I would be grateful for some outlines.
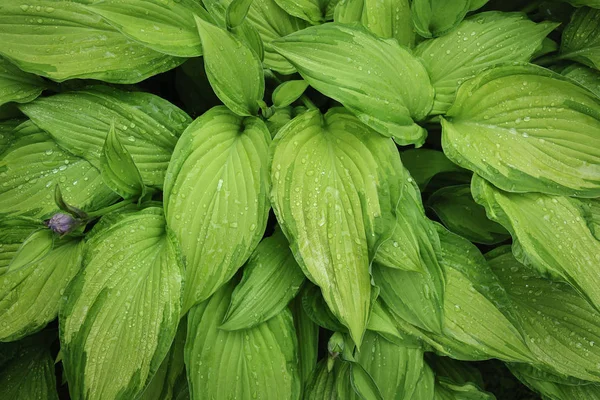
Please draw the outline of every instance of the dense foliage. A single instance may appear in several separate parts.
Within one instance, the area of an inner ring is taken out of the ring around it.
[[[600,1],[372,0],[120,0],[0,0],[0,399],[152,400],[215,399],[517,400],[521,399],[600,400]]]

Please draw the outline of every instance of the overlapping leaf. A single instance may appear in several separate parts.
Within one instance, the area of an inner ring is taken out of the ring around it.
[[[522,382],[530,388],[544,396],[544,398],[552,400],[596,400],[600,399],[600,385],[592,382],[580,381],[576,383],[570,382],[564,382],[560,377],[538,370],[534,367],[523,364],[509,365],[509,367],[512,373]]]
[[[309,279],[320,286],[325,300],[335,315],[350,331],[355,342],[359,345],[367,323],[370,308],[371,290],[369,271],[371,260],[380,241],[388,238],[393,228],[393,217],[400,195],[403,169],[392,141],[373,132],[344,110],[332,109],[324,116],[316,110],[307,112],[297,117],[279,131],[273,144],[272,169],[271,173],[273,186],[271,197],[274,210],[284,232],[289,240],[296,259]]]
[[[190,311],[188,319],[188,331],[185,349],[185,360],[192,399],[235,398],[256,398],[277,400],[300,399],[300,381],[297,364],[297,346],[292,317],[289,310],[285,310],[271,319],[252,328],[240,331],[226,331],[218,328],[226,312],[234,286],[232,281],[215,293],[209,300],[196,306]]]
[[[13,139],[9,146],[0,156],[0,174],[2,181],[0,188],[0,213],[7,215],[25,215],[35,217],[46,217],[59,209],[54,201],[55,186],[59,185],[67,202],[81,209],[89,210],[99,208],[112,202],[116,197],[104,183],[98,170],[87,161],[67,152],[56,143],[50,135],[29,121],[12,130]]]
[[[564,30],[561,43],[560,54],[562,58],[573,60],[589,66],[596,69],[600,69],[600,24],[598,23],[600,18],[600,11],[597,9],[582,7],[573,14],[571,21]]]
[[[577,82],[592,92],[598,97],[600,97],[600,71],[581,65],[577,64],[572,64],[566,68],[561,71],[561,74]]]
[[[262,121],[254,117],[242,118],[222,106],[211,109],[188,127],[178,142],[173,154],[165,182],[164,206],[168,224],[180,241],[186,264],[186,282],[183,307],[186,311],[193,305],[206,299],[223,284],[232,278],[235,273],[246,261],[260,240],[265,230],[269,208],[268,193],[268,149],[270,142],[270,134]]]
[[[7,270],[13,258],[17,253],[21,247],[22,243],[36,230],[41,228],[42,226],[38,221],[34,221],[27,218],[2,218],[0,222],[0,276]]]
[[[60,328],[61,348],[71,399],[130,399],[139,395],[159,368],[171,345],[179,322],[182,284],[182,265],[176,240],[166,227],[162,210],[156,206],[139,211],[132,211],[106,215],[94,228],[94,232],[86,236],[86,253],[84,257],[84,270],[68,287],[60,313]]]
[[[463,19],[469,10],[470,6],[470,0],[413,0],[411,5],[414,25],[417,31],[421,36],[430,38],[443,35],[457,26]]]
[[[104,86],[94,86],[84,89],[43,98],[22,106],[22,111],[31,118],[36,125],[50,133],[59,145],[74,154],[82,157],[99,168],[104,143],[113,122],[120,141],[131,155],[146,185],[161,188],[169,160],[179,136],[191,121],[187,114],[169,102],[149,93],[137,92],[127,92]]]
[[[29,4],[15,0],[4,0],[0,6],[0,54],[13,62],[24,71],[47,77],[59,81],[76,78],[90,78],[116,83],[136,83],[154,75],[176,67],[183,62],[184,58],[175,58],[158,52],[133,41],[128,38],[81,4],[64,0],[37,0]]]
[[[312,24],[319,24],[332,19],[335,7],[339,0],[275,0],[279,6],[289,14],[296,17],[307,21]]]
[[[438,175],[443,178],[445,183],[453,183],[457,184],[470,182],[470,172],[460,167],[452,162],[445,156],[443,152],[424,148],[419,149],[410,149],[401,153],[402,162],[409,171],[421,191],[424,191],[432,180]],[[454,180],[458,178],[458,183]]]
[[[42,92],[46,85],[40,77],[22,71],[5,59],[0,56],[0,106],[9,102],[25,103],[38,97]]]
[[[337,100],[354,113],[363,122],[387,137],[392,137],[400,144],[423,144],[426,134],[425,130],[414,122],[425,118],[431,109],[434,93],[425,68],[408,50],[400,46],[395,41],[378,38],[359,25],[346,25],[335,23],[329,23],[300,31],[273,42],[273,47],[291,62],[309,84],[327,96]]]
[[[460,84],[486,68],[505,62],[529,61],[531,57],[541,45],[545,36],[555,28],[556,24],[547,22],[536,24],[529,20],[523,14],[492,12],[488,12],[475,15],[466,20],[455,30],[439,38],[423,42],[416,48],[415,52],[423,61],[428,71],[435,90],[435,100],[431,114],[444,114],[450,107],[455,99],[456,91]]]
[[[462,85],[458,92],[456,101],[447,114],[448,119],[442,120],[443,131],[442,144],[446,155],[455,162],[474,171],[503,190],[523,192],[528,191],[589,197],[597,197],[600,193],[600,101],[591,93],[561,76],[540,67],[524,65],[510,65],[488,70]]]

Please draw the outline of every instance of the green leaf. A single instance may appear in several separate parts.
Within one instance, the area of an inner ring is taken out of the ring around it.
[[[123,2],[116,0],[104,0],[100,2],[92,2],[86,8],[92,12],[99,15],[107,22],[127,37],[158,52],[179,57],[196,57],[202,55],[202,48],[193,15],[197,15],[210,22],[211,18],[199,2],[192,0],[180,0],[172,2],[166,2],[159,0],[130,0]]]
[[[37,76],[22,71],[5,59],[0,56],[0,106],[9,102],[26,103],[33,100],[39,96],[46,87],[45,82]]]
[[[582,65],[576,64],[572,64],[561,71],[561,74],[575,81],[584,87],[592,92],[598,97],[600,98],[600,71],[595,70]]]
[[[469,382],[473,383],[480,387],[484,387],[484,381],[480,370],[476,367],[469,363],[460,361],[447,357],[435,356],[429,353],[428,364],[434,369],[435,373],[438,378],[444,378],[458,384],[465,384]]]
[[[196,21],[202,42],[206,72],[208,79],[216,94],[227,107],[237,114],[243,116],[252,116],[258,113],[258,101],[262,100],[264,92],[264,76],[260,60],[254,52],[235,36],[224,30],[197,17]]]
[[[403,170],[393,142],[373,132],[345,110],[334,107],[324,116],[316,110],[301,114],[280,130],[273,143],[272,168],[271,174],[273,186],[271,196],[274,211],[298,262],[307,277],[321,288],[324,298],[335,316],[348,328],[355,343],[359,346],[369,317],[371,290],[369,266],[379,242],[388,238],[393,228],[388,218],[394,214],[400,195]]]
[[[376,332],[388,341],[397,345],[401,344],[402,345],[411,343],[412,347],[418,347],[414,342],[413,338],[410,337],[399,332],[394,321],[386,307],[382,303],[379,299],[374,303],[367,329],[370,331]]]
[[[292,16],[287,13],[273,0],[254,0],[247,16],[245,19],[255,27],[264,45],[264,66],[282,74],[288,75],[296,72],[295,68],[281,55],[275,51],[271,44],[275,40],[286,36],[308,26],[307,22],[299,18]]]
[[[255,397],[263,399],[298,399],[300,394],[300,381],[297,368],[297,346],[292,316],[289,310],[285,310],[271,319],[252,328],[241,331],[226,331],[218,328],[226,312],[234,286],[232,281],[217,291],[209,300],[192,308],[188,318],[188,331],[185,349],[185,358],[192,399],[235,398],[245,399]]]
[[[499,243],[510,238],[510,234],[499,224],[488,219],[485,212],[485,208],[476,203],[471,195],[470,185],[458,185],[440,189],[431,195],[428,200],[428,206],[432,208],[446,227],[451,231],[473,242],[478,243],[491,245]]]
[[[358,363],[350,363],[350,379],[352,387],[362,400],[382,400],[384,399],[376,383],[368,372]]]
[[[97,15],[88,10],[85,5],[69,1],[36,0],[34,5],[28,5],[19,0],[5,0],[0,7],[0,54],[16,64],[21,70],[50,78],[57,81],[78,78],[96,79],[114,83],[137,83],[149,77],[169,70],[178,66],[185,60],[162,54],[131,40],[105,22]]]
[[[278,229],[274,235],[262,240],[245,266],[242,280],[236,287],[232,296],[232,300],[220,329],[231,330],[237,330],[249,328],[268,320],[281,312],[296,295],[305,279],[304,275],[295,260],[284,235]]]
[[[291,104],[302,96],[304,92],[308,86],[308,82],[301,80],[290,80],[279,85],[273,92],[272,97],[273,105],[276,107],[285,107]]]
[[[586,216],[588,221],[588,225],[593,235],[600,241],[600,198],[596,199],[586,199],[584,202],[584,207],[587,207],[586,212]]]
[[[256,117],[242,118],[221,106],[213,108],[194,121],[181,136],[173,153],[165,181],[164,206],[168,224],[180,241],[186,262],[184,301],[183,308],[185,312],[195,304],[205,300],[222,285],[231,279],[237,270],[244,264],[258,244],[265,230],[269,210],[268,191],[269,184],[268,169],[268,154],[270,135],[263,122]]]
[[[234,28],[242,24],[244,21],[254,0],[232,0],[227,9],[226,14],[226,20],[228,28]]]
[[[487,4],[489,0],[470,0],[470,4],[469,11],[474,11],[482,7]]]
[[[539,361],[562,374],[585,380],[600,382],[600,372],[597,367],[600,362],[600,351],[596,344],[600,342],[600,314],[589,303],[567,284],[543,278],[535,271],[519,263],[510,252],[510,248],[506,246],[487,254],[489,264],[502,283],[511,299],[516,314],[521,320],[523,334],[526,338],[528,346]]]
[[[360,22],[363,14],[364,4],[365,6],[365,0],[341,0],[336,6],[334,13],[334,22],[348,24],[356,22]]]
[[[443,132],[442,143],[446,155],[453,161],[474,171],[501,189],[516,192],[535,191],[544,193],[596,197],[600,194],[600,101],[591,93],[559,75],[543,68],[530,65],[510,65],[487,70],[460,87],[455,104],[447,113],[448,119],[442,119]]]
[[[484,391],[472,383],[458,384],[442,379],[438,379],[435,388],[435,400],[453,400],[457,399],[466,400],[494,400],[497,398],[492,394]]]
[[[304,400],[353,400],[355,397],[354,391],[350,387],[349,372],[349,363],[336,362],[330,372],[327,367],[327,359],[324,359],[319,362],[306,386]]]
[[[0,223],[0,276],[7,270],[13,258],[20,249],[22,244],[36,229],[39,229],[43,226],[37,221],[31,220],[27,218],[1,218]]]
[[[40,330],[57,317],[60,299],[67,285],[79,271],[82,263],[83,243],[79,240],[64,239],[54,240],[52,232],[46,229],[37,233],[41,234],[36,243],[29,242],[22,247],[21,252],[15,255],[11,265],[5,273],[0,276],[0,341],[14,341]],[[32,257],[41,245],[45,254],[40,257]]]
[[[494,187],[479,177],[474,177],[472,185],[473,196],[478,203],[485,206],[489,217],[503,225],[513,235],[513,251],[518,260],[537,269],[543,275],[567,282],[588,298],[596,308],[600,310],[600,277],[597,273],[597,266],[600,259],[600,242],[595,238],[587,225],[584,211],[579,203],[566,197],[553,196],[536,193],[517,194],[505,192]]]
[[[303,309],[309,318],[317,325],[333,332],[347,332],[347,328],[341,323],[331,311],[324,299],[318,286],[306,283],[303,289],[300,297]]]
[[[422,36],[428,38],[440,36],[455,28],[463,19],[469,10],[470,4],[470,0],[413,0],[411,9],[413,17],[414,26],[417,32]]]
[[[305,20],[312,24],[319,24],[332,19],[335,6],[338,2],[337,0],[275,0],[278,5],[289,14],[295,17]]]
[[[108,135],[111,124],[114,123],[117,135],[132,157],[146,186],[162,188],[168,163],[179,136],[191,121],[187,114],[169,102],[149,93],[137,92],[127,92],[105,86],[93,86],[88,88],[39,99],[31,103],[21,106],[22,111],[38,126],[52,135],[59,145],[74,154],[83,157],[99,169],[104,143]]]
[[[180,316],[180,302],[182,283],[182,264],[176,240],[166,227],[162,210],[156,206],[139,211],[114,213],[104,216],[91,233],[86,236],[86,252],[84,258],[84,271],[76,277],[66,290],[59,314],[61,347],[64,368],[69,384],[69,391],[73,399],[130,399],[140,395],[158,369],[168,352],[175,335]]]
[[[278,131],[292,119],[292,111],[293,111],[291,107],[285,107],[281,108],[275,110],[272,116],[268,118],[268,119],[265,123],[269,130],[273,139]]]
[[[42,228],[38,225],[37,229],[32,230],[28,236],[23,241],[9,264],[6,272],[14,272],[40,260],[46,256],[54,246],[54,242],[55,236],[51,230]]]
[[[399,44],[408,47],[413,47],[415,39],[415,34],[412,23],[409,0],[364,0],[364,5],[362,9],[362,16],[360,19],[363,25],[376,35],[383,38],[392,38],[397,40]]]
[[[137,196],[143,197],[145,189],[140,173],[131,155],[121,142],[115,131],[114,125],[112,125],[104,143],[102,154],[100,160],[100,167],[103,180],[110,188],[122,197],[127,199]]]
[[[440,151],[429,149],[422,148],[418,149],[410,149],[406,150],[401,153],[401,158],[404,165],[408,170],[421,191],[424,191],[432,179],[438,175],[443,175],[444,178],[449,178],[447,175],[459,173],[461,177],[465,174],[465,182],[470,182],[470,173],[452,162]]]
[[[54,201],[55,186],[60,185],[66,201],[81,209],[90,210],[102,207],[109,204],[117,198],[103,182],[99,171],[88,162],[65,151],[45,132],[29,121],[18,127],[11,133],[14,137],[8,148],[0,157],[0,169],[3,183],[0,187],[0,213],[7,215],[25,215],[33,217],[48,217],[59,209]]]
[[[373,379],[379,389],[383,399],[395,399],[399,400],[422,399],[416,396],[417,387],[423,373],[424,364],[423,355],[423,350],[410,341],[400,344],[391,343],[376,333],[368,332],[365,336],[361,350],[356,356],[357,361]],[[373,398],[364,396],[368,399]]]
[[[317,364],[319,333],[319,326],[313,322],[304,310],[301,297],[297,296],[290,304],[290,308],[292,312],[297,339],[298,347],[297,356],[298,354],[298,361],[299,373],[302,385],[300,386],[304,388]]]
[[[544,37],[555,28],[558,24],[545,22],[536,24],[529,20],[525,15],[516,13],[487,12],[475,15],[462,22],[457,29],[439,38],[423,42],[416,48],[415,52],[422,60],[428,71],[435,90],[435,101],[431,114],[445,114],[454,101],[458,87],[465,81],[475,76],[486,68],[507,62],[528,61],[541,45]]]
[[[44,400],[58,400],[58,394],[56,390],[56,381],[54,363],[51,355],[49,349],[39,346],[29,346],[19,350],[15,357],[0,369],[0,398],[16,400],[29,400],[33,399]]]
[[[585,6],[595,8],[600,8],[600,1],[598,0],[566,0],[568,3],[576,7],[580,7]]]
[[[0,155],[4,152],[14,138],[13,130],[18,126],[22,124],[26,120],[16,119],[11,119],[4,121],[0,121]],[[0,120],[2,119],[0,115]]]
[[[423,373],[418,383],[414,396],[415,399],[424,399],[428,400],[430,399],[434,399],[435,387],[435,377],[433,372],[427,364],[423,364]]]
[[[184,360],[184,349],[187,331],[187,319],[182,319],[178,326],[177,331],[169,352],[162,362],[159,368],[141,395],[140,400],[171,400],[175,398],[174,394],[176,387],[180,380],[186,380]]]
[[[600,16],[600,10],[584,7],[579,9],[573,14],[570,22],[563,32],[560,50],[560,57],[564,59],[568,59],[579,62],[595,69],[600,69],[600,24],[597,23]]]
[[[305,29],[287,36],[273,43],[274,48],[291,62],[309,84],[327,96],[338,101],[355,114],[361,121],[385,136],[392,137],[400,144],[423,144],[427,132],[414,122],[425,118],[431,109],[434,93],[427,72],[419,60],[395,41],[378,38],[359,25],[346,25],[331,23]],[[410,75],[410,79],[401,78]]]
[[[541,394],[546,398],[552,400],[600,400],[600,385],[595,383],[581,381],[577,384],[566,384],[559,381],[556,376],[540,370],[526,364],[510,364],[508,366],[513,374],[522,382],[532,390]]]

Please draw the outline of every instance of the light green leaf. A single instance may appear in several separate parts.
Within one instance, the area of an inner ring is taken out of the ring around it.
[[[81,266],[83,250],[83,244],[80,240],[62,239],[54,240],[51,230],[38,231],[42,235],[37,242],[22,248],[22,251],[14,256],[13,263],[5,273],[0,276],[0,341],[14,341],[40,330],[56,318],[62,294],[69,283],[79,271]],[[44,255],[40,257],[31,257],[37,251],[31,246],[44,247]]]
[[[571,20],[563,32],[560,50],[560,57],[564,59],[570,59],[581,63],[596,69],[600,69],[600,24],[597,23],[600,16],[600,10],[584,7],[579,9],[572,15]]]
[[[469,11],[474,11],[482,7],[487,4],[489,0],[470,0],[470,4]]]
[[[0,56],[0,106],[8,102],[26,103],[33,100],[39,96],[46,87],[45,82],[39,77],[22,71],[5,59]]]
[[[292,316],[288,309],[269,320],[252,328],[241,331],[226,331],[218,328],[226,312],[234,286],[232,281],[217,291],[209,300],[196,306],[190,311],[188,319],[188,331],[185,349],[185,358],[192,399],[235,398],[245,399],[254,397],[273,400],[300,399],[300,380],[298,373],[297,346]]]
[[[272,168],[271,174],[273,185],[271,197],[274,210],[283,231],[287,236],[296,259],[307,277],[321,288],[324,297],[332,312],[349,330],[355,343],[359,346],[369,317],[371,290],[369,271],[371,260],[379,243],[389,237],[393,228],[389,217],[394,215],[400,195],[404,171],[393,142],[375,133],[342,108],[333,108],[324,116],[316,110],[307,112],[297,117],[279,131],[273,143]]]
[[[582,200],[584,205],[586,208],[586,216],[588,221],[588,225],[593,235],[600,241],[600,198],[595,199],[588,199]]]
[[[566,197],[553,196],[536,193],[517,194],[505,192],[496,188],[479,177],[474,177],[472,185],[473,196],[478,203],[485,206],[489,217],[503,225],[513,235],[513,251],[518,260],[529,266],[535,267],[542,275],[567,282],[588,298],[596,308],[600,310],[600,277],[597,272],[598,264],[600,260],[600,242],[595,238],[587,225],[584,211],[579,203]]]
[[[297,356],[298,354],[298,361],[299,373],[302,385],[300,386],[304,388],[317,364],[319,333],[319,326],[313,322],[303,308],[301,296],[297,296],[290,304],[290,308],[292,312],[297,339],[298,347]]]
[[[442,119],[443,132],[442,143],[445,154],[453,161],[474,171],[501,189],[516,192],[535,191],[544,193],[596,197],[600,196],[600,101],[591,93],[559,75],[543,68],[530,65],[511,65],[487,70],[461,86],[457,95],[457,101],[447,113],[448,119]]]
[[[336,7],[334,11],[334,22],[348,24],[356,22],[360,22],[362,17],[364,8],[365,0],[340,0]]]
[[[382,400],[384,399],[376,383],[368,372],[358,363],[350,363],[350,378],[351,384],[355,391],[362,400]]]
[[[535,60],[551,53],[558,51],[558,43],[548,37],[545,37],[541,45],[532,56],[530,59]]]
[[[104,143],[103,150],[100,159],[100,167],[102,178],[105,183],[109,187],[123,198],[129,198],[137,196],[143,197],[145,193],[145,188],[139,171],[126,147],[124,147],[116,133],[114,126],[112,124]]]
[[[176,392],[176,386],[180,384],[180,380],[186,380],[184,360],[184,349],[187,332],[187,319],[182,319],[179,324],[177,331],[169,352],[162,362],[159,368],[145,389],[139,400],[170,400],[174,399],[174,392]]]
[[[299,18],[292,16],[287,13],[273,0],[254,0],[247,16],[246,20],[256,28],[264,45],[264,66],[280,73],[288,75],[296,72],[295,68],[281,55],[274,50],[271,44],[274,40],[281,38],[308,26],[307,22]]]
[[[399,345],[408,345],[409,343],[414,347],[418,347],[415,343],[413,338],[400,333],[390,313],[382,303],[380,299],[378,299],[373,306],[370,318],[367,327],[369,331],[377,332],[382,337],[392,343]]]
[[[9,264],[6,272],[14,272],[35,262],[39,261],[47,255],[54,246],[54,242],[55,236],[50,229],[44,229],[39,226],[32,231],[23,241]]]
[[[29,346],[19,350],[13,359],[3,366],[0,372],[0,398],[4,399],[19,400],[30,400],[34,399],[43,400],[58,400],[58,394],[56,390],[56,379],[54,371],[54,363],[51,355],[49,349],[39,346]]]
[[[272,97],[273,105],[276,107],[285,107],[291,104],[303,95],[308,86],[308,82],[301,80],[292,80],[283,83],[276,88],[273,92]]]
[[[414,396],[415,399],[419,399],[430,400],[434,399],[435,387],[435,377],[433,371],[427,364],[423,364],[423,373],[418,383]]]
[[[491,245],[499,243],[510,238],[510,234],[499,224],[487,218],[484,208],[475,202],[471,194],[470,185],[460,185],[456,186],[451,186],[440,189],[431,195],[428,200],[428,206],[432,208],[446,227],[451,231],[473,242]]]
[[[202,48],[193,15],[197,15],[210,22],[211,18],[199,2],[192,0],[181,0],[170,2],[158,0],[129,0],[125,2],[117,0],[104,0],[97,2],[92,2],[86,8],[94,13],[100,15],[107,22],[127,37],[161,53],[181,57],[194,57],[202,55]]]
[[[463,400],[495,400],[496,398],[493,394],[483,391],[478,387],[472,383],[458,384],[442,379],[438,379],[436,383],[434,400],[454,400],[458,399]]]
[[[434,93],[427,72],[419,60],[395,41],[378,38],[359,25],[342,25],[335,22],[305,29],[273,42],[273,47],[291,62],[309,84],[327,96],[337,100],[356,115],[361,121],[385,136],[392,137],[400,144],[423,144],[427,132],[414,122],[425,118],[431,109]]]
[[[180,241],[186,262],[186,282],[183,308],[185,312],[195,304],[205,300],[222,285],[231,279],[235,273],[246,261],[258,244],[265,230],[269,210],[268,191],[269,184],[268,169],[268,154],[270,135],[264,123],[256,117],[242,118],[221,106],[213,108],[194,121],[182,135],[173,153],[165,181],[164,206],[168,224]]]
[[[298,18],[305,20],[314,25],[322,23],[333,18],[333,13],[338,0],[275,0],[278,5],[289,14]]]
[[[285,237],[278,229],[273,236],[262,240],[245,266],[242,280],[236,287],[232,296],[232,300],[220,329],[231,330],[238,330],[252,327],[269,319],[280,313],[296,295],[305,279],[304,275],[295,260]]]
[[[27,219],[29,218],[0,218],[0,276],[5,272],[6,272],[13,258],[21,248],[22,243],[36,230],[41,228],[42,226],[38,221]]]
[[[560,378],[546,372],[544,372],[526,364],[509,364],[510,371],[522,382],[532,390],[541,394],[545,399],[554,400],[600,400],[600,385],[596,383],[581,381],[577,384],[560,383]]]
[[[216,94],[227,107],[237,114],[243,116],[249,116],[256,115],[258,111],[258,101],[262,100],[264,92],[264,75],[260,60],[254,52],[235,36],[224,30],[197,17],[196,21],[203,46],[205,67],[208,79]]]
[[[510,248],[506,246],[495,250],[487,255],[489,264],[504,286],[511,299],[516,314],[521,320],[523,334],[526,338],[528,346],[539,361],[562,374],[585,380],[600,382],[600,372],[598,368],[600,361],[600,351],[596,345],[600,340],[600,314],[589,303],[567,284],[543,278],[535,271],[519,263],[510,252]]]
[[[234,28],[242,24],[244,21],[254,0],[232,0],[227,9],[226,14],[226,20],[228,28]]]
[[[408,47],[413,47],[415,39],[415,34],[412,23],[410,5],[408,0],[364,0],[364,6],[362,9],[362,16],[360,20],[364,26],[376,35],[383,38],[392,38],[397,40],[399,44]]]
[[[0,155],[4,152],[14,138],[13,130],[18,126],[22,124],[26,120],[16,119],[8,119],[10,120],[0,121]],[[0,120],[2,119],[0,115]]]
[[[485,69],[501,63],[523,61],[528,61],[541,45],[545,36],[555,28],[558,24],[545,22],[536,24],[529,20],[525,15],[516,13],[486,12],[471,17],[461,23],[457,29],[439,38],[423,42],[416,48],[415,52],[422,60],[428,71],[435,90],[435,101],[431,114],[445,114],[454,101],[457,89],[461,83],[473,77]]]
[[[292,107],[286,107],[280,108],[275,110],[273,114],[265,123],[269,130],[273,139],[278,132],[278,131],[292,119],[292,111],[293,113]]]
[[[336,362],[330,372],[327,367],[327,359],[324,359],[319,362],[306,386],[305,391],[304,400],[353,400],[356,396],[353,390],[350,386],[349,373],[349,363]]]
[[[429,149],[422,148],[418,149],[409,149],[401,152],[401,158],[404,165],[408,170],[421,191],[424,191],[432,179],[438,175],[442,175],[448,182],[451,174],[462,177],[464,176],[465,182],[470,182],[470,172],[460,167],[452,162],[440,151]]]
[[[572,64],[561,71],[561,74],[575,81],[586,88],[592,92],[598,97],[600,98],[600,71],[581,65],[577,64]]]
[[[417,33],[426,38],[441,36],[453,29],[461,22],[469,10],[470,4],[470,0],[413,0],[411,9],[413,17],[412,17]]]
[[[7,215],[25,215],[33,217],[47,217],[59,210],[54,201],[55,186],[60,185],[66,202],[81,209],[90,210],[100,208],[113,202],[117,197],[103,182],[99,171],[88,162],[65,151],[45,132],[29,121],[18,127],[11,133],[14,137],[8,148],[0,157],[0,169],[3,183],[0,187],[0,213]]]
[[[72,399],[132,399],[141,394],[156,372],[167,353],[175,335],[180,316],[180,303],[183,267],[176,239],[167,229],[161,208],[152,207],[140,211],[115,213],[104,216],[91,233],[86,236],[86,252],[84,258],[84,271],[75,278],[66,291],[59,315],[61,347],[64,368],[69,384],[69,389]]]
[[[145,185],[158,188],[162,187],[168,163],[179,136],[192,120],[186,113],[162,98],[148,93],[138,92],[127,92],[105,86],[93,86],[88,88],[39,99],[31,103],[21,106],[22,111],[33,120],[36,125],[50,133],[60,146],[74,154],[83,157],[99,169],[103,146],[112,122],[122,144],[127,148],[140,172]]]
[[[362,366],[377,384],[383,399],[400,400],[423,399],[416,396],[417,387],[423,373],[424,363],[422,349],[409,340],[405,343],[397,344],[392,343],[375,333],[368,332],[365,336],[361,350],[356,356],[358,364]]]
[[[333,313],[332,313],[324,299],[318,286],[306,283],[300,297],[304,312],[317,325],[333,332],[347,332],[347,328],[341,324]]]
[[[57,81],[78,78],[96,79],[114,83],[137,83],[149,77],[174,68],[183,62],[184,58],[176,58],[162,54],[131,40],[102,20],[102,18],[88,10],[85,5],[65,0],[36,0],[34,5],[25,4],[19,0],[4,0],[0,6],[0,54],[15,63],[21,70],[50,78]]]

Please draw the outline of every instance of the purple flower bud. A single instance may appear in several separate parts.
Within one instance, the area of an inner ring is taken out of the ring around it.
[[[64,235],[70,232],[74,229],[79,225],[79,221],[72,217],[71,215],[62,213],[58,213],[53,215],[51,219],[45,221],[46,226],[51,229],[55,232],[61,235]]]

